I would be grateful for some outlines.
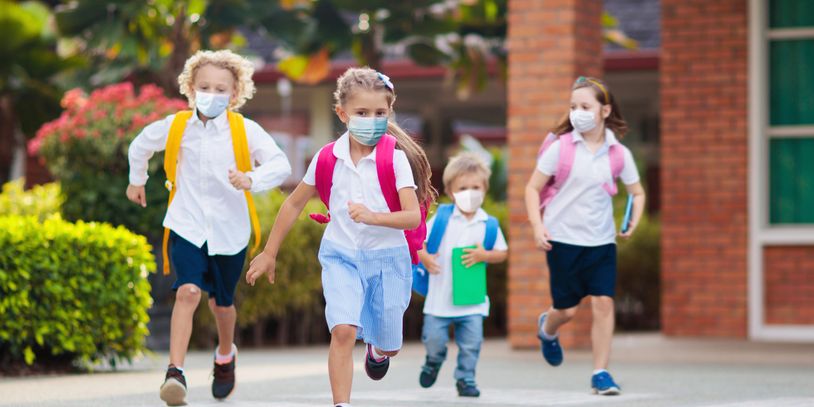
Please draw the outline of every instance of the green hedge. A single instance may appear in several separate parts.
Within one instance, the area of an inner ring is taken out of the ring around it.
[[[9,215],[34,216],[41,220],[59,214],[64,200],[59,184],[55,183],[51,183],[43,185],[38,185],[28,190],[24,189],[25,181],[21,179],[9,182],[3,185],[0,195],[0,215]]]
[[[146,239],[121,227],[117,228],[104,224],[78,222],[74,225],[56,217],[40,222],[34,217],[0,216],[0,315],[4,316],[0,329],[0,367],[22,362],[29,364],[57,359],[78,362],[92,362],[105,358],[115,365],[119,361],[129,359],[145,350],[148,317],[147,310],[151,305],[150,287],[147,281],[148,273],[155,272],[155,263]]]

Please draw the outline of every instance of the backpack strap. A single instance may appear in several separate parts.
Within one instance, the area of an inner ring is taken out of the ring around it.
[[[573,166],[576,150],[571,133],[566,133],[559,137],[560,142],[559,147],[559,156],[557,169],[555,175],[543,189],[541,193],[540,209],[544,208],[554,197],[565,183]]]
[[[395,149],[397,142],[396,138],[389,134],[385,134],[376,146],[376,163],[378,180],[383,195],[391,212],[396,212],[402,209],[396,183],[394,160]],[[405,236],[410,252],[412,264],[417,265],[419,262],[417,252],[423,248],[426,235],[426,223],[425,223],[428,207],[428,202],[421,203],[420,201],[419,206],[421,222],[417,228],[404,231]]]
[[[240,114],[232,111],[227,111],[227,117],[229,122],[232,139],[235,158],[238,171],[245,173],[250,172],[253,168],[246,130],[244,117]],[[251,224],[254,234],[254,242],[249,253],[253,254],[259,249],[261,241],[261,228],[256,208],[252,194],[250,190],[244,190]]]
[[[313,213],[309,215],[313,220],[319,223],[324,224],[330,222],[330,198],[333,181],[333,176],[336,164],[338,160],[334,153],[335,142],[331,142],[321,149],[317,157],[317,161],[315,171],[315,186],[319,195],[320,199],[328,210],[328,214],[317,213]]]
[[[609,147],[608,153],[612,178],[612,182],[603,184],[602,186],[609,195],[614,196],[618,193],[617,183],[617,179],[620,175],[624,167],[624,152],[622,146],[619,144],[614,144]]]
[[[537,156],[540,157],[558,138],[555,134],[550,132],[546,137],[538,150]]]
[[[396,138],[386,133],[376,146],[376,165],[379,184],[384,197],[391,212],[396,212],[401,210],[401,205],[396,184],[394,161],[394,157],[396,142]]]
[[[483,247],[487,250],[493,250],[494,246],[496,242],[499,228],[499,223],[497,219],[492,216],[488,216],[486,223],[485,233]]]
[[[437,253],[444,235],[447,226],[450,218],[454,210],[454,204],[442,204],[437,207],[436,215],[431,232],[427,241],[427,249],[428,253],[433,254]]]
[[[164,169],[166,178],[165,185],[169,192],[167,208],[169,208],[177,189],[175,184],[177,171],[177,163],[180,150],[181,140],[186,127],[186,123],[192,116],[193,112],[189,110],[177,112],[170,127],[165,149],[164,158]],[[170,262],[168,252],[168,245],[170,233],[170,228],[164,228],[162,244],[163,274],[167,276],[170,272]]]

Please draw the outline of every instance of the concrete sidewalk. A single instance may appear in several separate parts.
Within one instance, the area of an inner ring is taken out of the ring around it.
[[[418,376],[424,353],[420,343],[408,343],[402,354],[393,360],[389,374],[380,382],[373,382],[365,376],[362,365],[364,347],[357,346],[353,399],[354,407],[391,406],[606,406],[703,406],[707,407],[814,406],[814,345],[753,343],[741,341],[668,339],[649,335],[616,335],[611,371],[624,390],[623,395],[616,397],[592,396],[590,392],[591,356],[589,352],[566,350],[564,365],[556,368],[546,365],[538,351],[512,351],[502,339],[485,342],[477,374],[482,396],[477,399],[460,399],[456,394],[452,377],[457,350],[451,344],[449,356],[433,389],[423,389],[418,386]],[[187,377],[190,388],[189,403],[193,406],[271,406],[286,407],[331,406],[331,400],[327,372],[327,346],[241,351],[238,361],[238,387],[226,402],[214,402],[209,391],[212,352],[194,352],[186,359]],[[0,406],[162,406],[157,394],[166,362],[166,354],[158,354],[112,373],[103,368],[92,374],[10,379],[0,379]]]

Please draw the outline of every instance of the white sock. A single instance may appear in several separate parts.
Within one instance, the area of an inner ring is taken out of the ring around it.
[[[338,405],[337,403],[335,407],[352,407],[351,404],[347,403],[339,403]]]
[[[218,350],[216,347],[215,354],[216,363],[220,363],[223,364],[231,362],[231,361],[236,354],[237,350],[236,344],[232,344],[231,351],[229,354],[225,355],[220,354]]]
[[[383,354],[379,353],[378,349],[374,346],[371,346],[371,355],[374,359],[379,360],[386,358],[387,358],[387,356]]]
[[[550,335],[546,333],[544,328],[545,326],[545,321],[544,324],[540,327],[539,332],[539,333],[544,339],[548,340],[552,340],[557,338],[558,337],[558,333],[553,334],[555,335]],[[547,318],[546,321],[547,323]]]
[[[593,371],[593,375],[599,374],[599,373],[603,372],[607,372],[607,370],[605,369],[597,369]]]

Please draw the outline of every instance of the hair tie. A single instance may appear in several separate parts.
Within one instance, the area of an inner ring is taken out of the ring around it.
[[[377,71],[378,78],[383,82],[386,87],[392,91],[394,91],[394,86],[389,77]]]

